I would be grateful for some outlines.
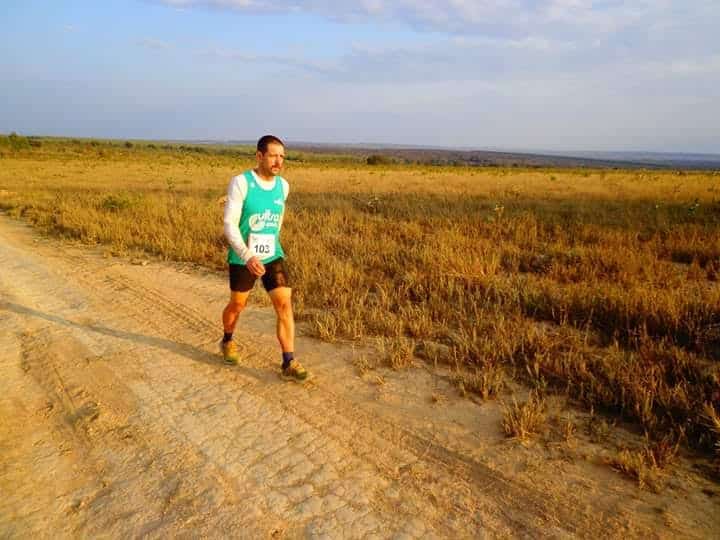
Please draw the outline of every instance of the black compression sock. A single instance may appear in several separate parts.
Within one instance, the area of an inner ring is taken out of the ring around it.
[[[226,343],[232,340],[233,334],[232,332],[229,333],[225,332],[223,338],[222,342],[225,343]]]
[[[294,353],[292,352],[283,352],[282,355],[283,360],[282,363],[282,369],[286,369],[287,368],[294,357]]]

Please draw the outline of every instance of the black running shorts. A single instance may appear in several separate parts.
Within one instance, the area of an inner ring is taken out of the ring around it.
[[[265,273],[261,278],[264,288],[269,292],[278,287],[289,287],[289,276],[283,258],[279,258],[269,263],[265,264]],[[257,277],[251,273],[245,265],[233,264],[229,264],[229,277],[231,290],[237,292],[246,292],[252,289]]]

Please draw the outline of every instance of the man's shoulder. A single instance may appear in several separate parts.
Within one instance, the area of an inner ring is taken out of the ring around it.
[[[248,171],[244,171],[242,172],[232,176],[230,181],[231,183],[240,184],[247,184],[247,176],[246,176]]]
[[[287,198],[289,191],[289,183],[284,177],[280,176],[278,176],[279,181],[280,180],[285,198]]]
[[[233,180],[238,179],[246,180],[248,175],[253,173],[252,169],[249,169],[238,173],[233,176],[232,177]]]
[[[246,197],[248,189],[248,183],[243,173],[231,177],[228,187],[227,197],[228,203],[232,203],[239,202]]]

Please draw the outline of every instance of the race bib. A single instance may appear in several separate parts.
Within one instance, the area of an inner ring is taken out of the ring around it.
[[[275,255],[275,236],[272,234],[264,234],[250,233],[249,238],[248,247],[255,256],[262,260]]]

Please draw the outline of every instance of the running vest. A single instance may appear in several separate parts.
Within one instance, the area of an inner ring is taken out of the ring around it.
[[[285,203],[283,186],[279,176],[274,178],[275,184],[272,189],[266,190],[259,186],[252,171],[246,171],[244,175],[247,182],[247,193],[243,204],[239,226],[241,236],[254,256],[258,257],[263,265],[285,256],[279,241],[280,226]],[[246,265],[230,246],[228,253],[227,261],[232,264]]]

